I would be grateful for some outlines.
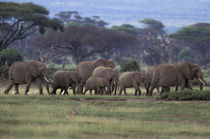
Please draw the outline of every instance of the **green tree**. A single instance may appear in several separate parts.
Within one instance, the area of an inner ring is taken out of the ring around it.
[[[0,66],[11,66],[12,63],[16,61],[22,61],[23,59],[23,58],[20,52],[14,48],[7,48],[9,49],[5,49],[1,51],[0,52]]]
[[[140,67],[137,61],[135,60],[130,60],[125,63],[120,64],[121,68],[121,72],[132,71],[140,71]]]
[[[63,27],[60,21],[56,18],[50,19],[48,16],[49,12],[43,7],[42,6],[31,3],[24,3],[4,2],[0,2],[0,50],[5,49],[12,43],[16,40],[23,39],[37,31],[38,31],[43,34],[45,33],[45,29],[47,28],[51,28],[55,30],[59,29],[59,30],[63,31]]]
[[[182,41],[191,48],[195,51],[200,52],[201,58],[200,60],[203,61],[205,59],[207,59],[208,54],[210,50],[210,24],[206,23],[199,23],[184,27],[180,29],[180,30],[170,36],[178,40]]]

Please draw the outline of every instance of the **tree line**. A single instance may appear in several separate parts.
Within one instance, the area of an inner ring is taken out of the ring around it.
[[[173,34],[169,34],[165,31],[165,27],[163,23],[154,19],[144,19],[138,22],[145,27],[139,28],[129,24],[124,24],[117,26],[107,27],[108,23],[102,20],[99,16],[87,17],[83,17],[76,11],[62,11],[56,14],[54,18],[49,18],[49,11],[44,7],[36,4],[28,3],[0,2],[0,51],[12,47],[18,49],[25,58],[46,62],[62,63],[63,67],[68,60],[68,56],[72,58],[73,62],[77,64],[82,61],[94,59],[98,57],[102,57],[108,59],[110,58],[119,64],[123,63],[131,59],[135,59],[139,62],[145,63],[149,65],[156,65],[162,63],[174,63],[186,61],[200,64],[202,67],[207,67],[210,61],[210,55],[208,57],[210,41],[210,23],[198,23],[184,27],[183,27]]]

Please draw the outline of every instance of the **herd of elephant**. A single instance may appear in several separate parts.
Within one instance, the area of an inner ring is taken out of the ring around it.
[[[96,94],[106,94],[110,95],[113,93],[115,96],[119,90],[119,95],[121,95],[123,91],[126,96],[126,88],[134,87],[135,89],[134,95],[141,95],[140,84],[144,84],[146,91],[146,96],[152,96],[152,93],[155,88],[159,91],[159,87],[162,87],[161,93],[163,92],[170,91],[170,86],[176,86],[176,92],[180,86],[182,91],[185,88],[192,89],[189,80],[198,79],[200,83],[200,89],[202,90],[205,85],[202,74],[201,69],[198,65],[191,63],[187,62],[175,64],[161,64],[156,66],[150,67],[145,71],[131,71],[122,73],[120,77],[118,72],[113,61],[112,60],[98,59],[96,60],[80,62],[73,71],[61,70],[55,72],[52,80],[49,79],[48,74],[48,70],[46,66],[42,63],[36,61],[28,62],[14,62],[11,66],[9,72],[9,83],[7,89],[3,92],[7,95],[9,91],[15,84],[15,94],[19,94],[19,89],[18,91],[19,84],[26,84],[25,94],[28,94],[32,81],[36,81],[36,84],[39,89],[40,96],[43,94],[42,83],[43,78],[45,82],[48,94],[56,94],[56,89],[61,89],[60,94],[68,94],[68,90],[69,88],[73,89],[73,94],[85,94],[89,90],[91,95],[93,89]],[[51,92],[49,90],[49,84],[51,84],[53,88]]]

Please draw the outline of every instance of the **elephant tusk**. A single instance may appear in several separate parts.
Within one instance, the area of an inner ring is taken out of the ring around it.
[[[199,78],[197,79],[204,85],[202,86],[206,86],[204,82]]]
[[[44,79],[49,83],[51,82],[44,76]]]

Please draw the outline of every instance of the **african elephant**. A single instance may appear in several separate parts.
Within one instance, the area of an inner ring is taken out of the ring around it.
[[[64,89],[64,94],[67,94],[68,96],[68,91],[67,91],[70,86],[73,88],[73,94],[75,94],[75,90],[76,84],[80,83],[79,82],[79,78],[77,74],[73,71],[69,71],[59,70],[60,71],[56,71],[53,76],[53,80],[54,82],[52,84],[53,89],[51,93],[52,94],[56,94],[56,91],[58,88],[62,88],[61,89],[60,95]]]
[[[91,96],[92,94],[92,90],[95,90],[95,93],[98,94],[103,94],[104,90],[106,93],[106,91],[105,87],[109,87],[109,81],[107,79],[99,77],[90,77],[87,81],[85,87],[84,95],[85,93],[86,95],[86,93],[89,89]]]
[[[126,88],[129,88],[134,87],[135,88],[135,92],[134,95],[141,95],[141,91],[139,87],[141,82],[142,83],[143,83],[145,78],[145,76],[143,72],[133,71],[135,72],[126,72],[122,73],[122,75],[120,77],[119,82],[120,86],[120,90],[119,95],[123,94],[122,93],[122,90],[124,90],[124,94],[127,95],[126,90]]]
[[[46,66],[42,63],[37,61],[34,61],[30,62],[14,62],[11,66],[9,72],[9,84],[7,88],[4,92],[6,94],[8,94],[9,90],[15,85],[15,88],[16,94],[19,94],[19,89],[18,91],[19,84],[26,84],[25,94],[27,95],[28,91],[29,93],[30,86],[32,81],[36,80],[36,84],[39,89],[40,95],[43,95],[43,92],[41,78],[43,78],[47,81],[46,83],[46,87],[48,94],[50,94],[49,89],[48,81],[49,82],[50,82],[48,78],[48,70]]]
[[[115,68],[100,66],[96,68],[95,69],[92,74],[92,77],[99,77],[107,79],[109,81],[109,85],[108,92],[110,95],[113,90],[114,90],[114,94],[116,95],[117,88],[119,83],[119,75],[117,69]],[[113,87],[114,89],[111,88]]]
[[[155,67],[156,66],[152,66],[148,67],[144,74],[145,74],[144,82],[146,91],[146,95],[148,95],[149,89],[151,85],[153,75],[153,71]],[[158,87],[156,88],[159,93],[159,88]]]
[[[100,66],[110,67],[114,68],[115,66],[114,62],[111,60],[106,60],[101,58],[101,59],[94,60],[90,61],[85,61],[81,62],[76,66],[75,71],[78,75],[81,80],[80,79],[80,84],[81,84],[78,90],[79,90],[79,93],[82,93],[83,91],[83,87],[86,82],[88,79],[88,78],[92,76],[92,71],[93,73],[94,69]]]
[[[190,87],[189,84],[189,80],[193,80],[191,79],[196,78],[200,81],[200,89],[202,90],[204,84],[203,77],[201,70],[199,66],[195,64],[187,62],[183,62],[185,63],[173,64],[161,64],[156,67],[155,68],[153,72],[152,84],[151,85],[148,96],[152,96],[152,92],[155,87],[162,86],[168,87],[176,85],[176,92],[179,84],[181,86],[181,90],[182,90],[186,87]]]

